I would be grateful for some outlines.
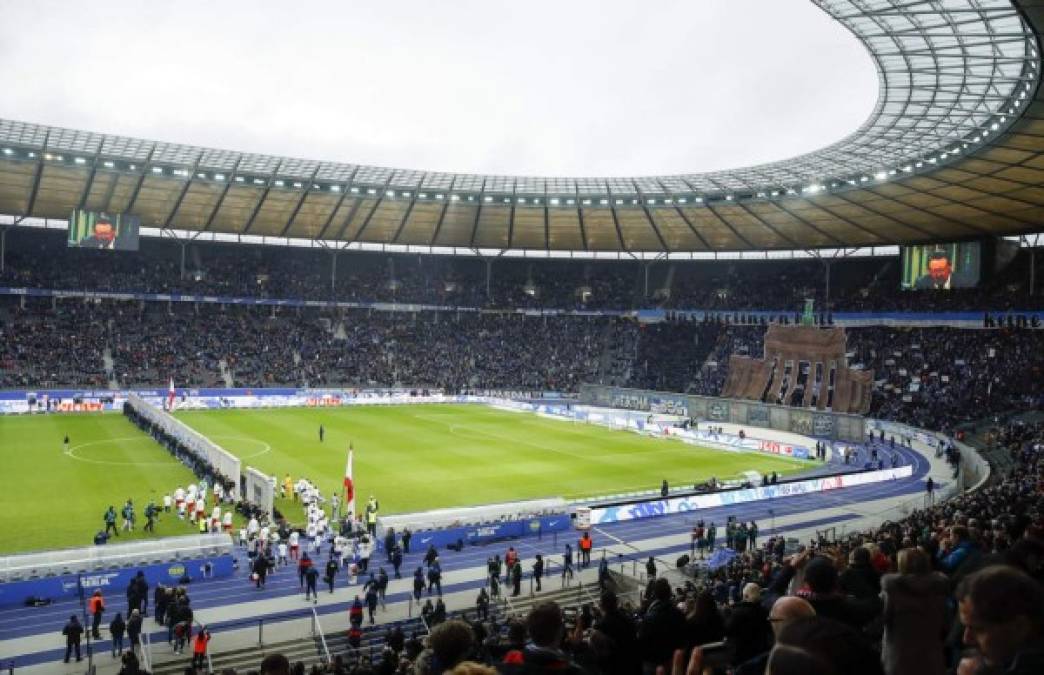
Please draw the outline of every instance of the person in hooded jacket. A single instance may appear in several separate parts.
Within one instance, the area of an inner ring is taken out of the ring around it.
[[[886,675],[899,675],[905,673],[917,673],[925,675],[941,675],[945,674],[944,640],[947,629],[947,609],[948,581],[943,574],[932,572],[929,557],[920,549],[906,548],[898,552],[898,573],[886,575],[882,580],[882,590],[884,631],[881,651],[883,665]]]

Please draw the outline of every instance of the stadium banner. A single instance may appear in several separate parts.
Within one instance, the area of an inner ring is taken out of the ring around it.
[[[57,600],[78,597],[81,584],[86,597],[91,595],[95,589],[101,589],[104,595],[110,599],[118,597],[124,593],[129,583],[141,571],[152,588],[159,584],[178,586],[186,576],[192,583],[206,579],[228,577],[234,573],[234,556],[229,554],[188,560],[157,563],[114,570],[96,571],[79,574],[68,574],[0,583],[0,607],[24,605],[29,597]]]
[[[473,545],[529,536],[541,536],[571,530],[573,521],[568,513],[562,513],[540,517],[448,528],[418,531],[413,533],[413,542],[419,546],[418,551],[432,545],[439,549],[462,542],[466,544]]]
[[[659,409],[671,408],[697,422],[726,423],[742,426],[750,425],[802,435],[852,442],[862,442],[865,432],[865,424],[863,416],[711,397],[692,395],[667,394],[660,392],[581,383],[579,401],[587,405],[624,409],[654,413],[654,405]]]
[[[696,511],[704,509],[817,493],[854,486],[912,477],[913,466],[904,466],[898,468],[817,478],[774,485],[671,498],[647,500],[633,503],[604,507],[591,508],[591,524],[598,525]]]
[[[687,309],[593,310],[527,309],[490,310],[485,308],[450,305],[262,298],[171,293],[145,293],[71,290],[0,286],[0,295],[48,298],[70,298],[100,300],[134,301],[299,308],[361,309],[385,312],[417,312],[430,311],[543,316],[629,317],[643,323],[658,323],[669,319],[693,322],[716,321],[740,325],[761,325],[779,321],[781,317],[796,321],[799,317],[793,310],[744,310],[740,311]],[[1000,308],[993,310],[957,312],[903,311],[873,312],[834,312],[829,317],[829,322],[842,327],[885,326],[925,327],[996,328],[1017,325],[1023,328],[1044,329],[1044,311],[1013,311]]]

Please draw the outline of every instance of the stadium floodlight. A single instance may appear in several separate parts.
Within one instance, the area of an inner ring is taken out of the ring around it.
[[[80,157],[76,157],[74,160],[75,163],[79,165],[84,165],[88,161],[84,158]]]
[[[136,170],[136,165],[134,164],[130,164],[129,166],[129,170],[134,171]]]
[[[45,153],[44,158],[44,159],[48,160],[52,160],[53,158],[53,156],[49,153]]]
[[[395,193],[396,194],[394,190],[386,190],[385,195],[385,196],[390,197],[395,197]]]
[[[992,125],[991,123],[990,129],[993,131],[997,131],[999,128],[999,124],[995,122]]]
[[[624,202],[624,200],[617,198],[614,202],[618,205],[622,205]]]
[[[427,199],[429,194],[421,192],[423,193],[418,193],[418,198],[421,199]]]
[[[284,181],[282,180],[275,180],[273,184],[277,187],[284,187]]]
[[[107,168],[114,168],[116,163],[110,160],[107,160],[103,162],[104,167]]]
[[[684,197],[680,197],[682,198],[678,198],[678,203],[681,204],[686,204],[688,200]]]
[[[888,175],[887,172],[881,171],[874,175],[874,179],[881,181],[886,180]]]
[[[651,205],[656,203],[656,201],[654,198],[650,198],[646,200],[648,204],[650,204]],[[635,199],[633,203],[637,203],[637,199],[636,201]]]
[[[338,185],[330,185],[328,189],[332,192],[338,193],[341,191],[341,187]]]
[[[438,193],[435,195],[435,199],[438,200],[443,200],[444,198],[444,194]]]
[[[609,201],[608,199],[600,199],[599,201],[600,205],[608,205]]]
[[[455,194],[451,194],[450,197],[450,201],[451,201],[455,202],[460,200],[460,195]]]
[[[733,195],[729,194],[725,196],[726,201],[733,201],[734,197]],[[790,193],[793,193],[793,190],[791,190]]]
[[[214,180],[219,181],[224,181],[225,179],[225,175],[221,173],[216,173],[214,176]]]
[[[349,191],[353,194],[359,194],[360,192],[360,188],[355,186],[352,186]]]
[[[367,188],[366,193],[369,195],[375,195],[377,191],[376,188]]]
[[[559,205],[560,201],[558,198],[551,198],[550,200],[550,204],[553,205]]]
[[[13,154],[13,150],[10,148],[3,148],[3,154],[8,155],[9,155]]]
[[[484,197],[484,201],[488,203],[492,202],[493,201],[493,197],[488,195]]]
[[[669,205],[674,203],[672,198],[665,198],[664,201],[664,203]]]
[[[163,168],[158,166],[153,166],[150,171],[154,174],[163,174]]]
[[[525,204],[527,200],[523,197],[519,197],[517,201],[521,204]]]
[[[296,181],[292,184],[294,188],[301,189],[303,186],[302,182]],[[317,186],[312,186],[317,188],[319,187]]]
[[[413,194],[409,191],[405,191],[401,193],[401,196],[405,198],[410,198],[412,195]]]

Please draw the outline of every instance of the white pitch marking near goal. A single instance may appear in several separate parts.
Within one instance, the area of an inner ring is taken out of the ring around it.
[[[180,464],[174,458],[170,458],[169,461],[155,462],[157,461],[139,461],[131,460],[119,461],[94,459],[75,455],[76,451],[85,448],[99,445],[116,443],[126,441],[139,441],[152,440],[141,437],[120,437],[118,438],[106,439],[79,444],[71,447],[62,453],[72,459],[83,462],[102,465],[119,466],[167,466]]]

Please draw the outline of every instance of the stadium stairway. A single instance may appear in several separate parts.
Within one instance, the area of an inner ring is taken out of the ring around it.
[[[317,604],[304,603],[295,571],[282,567],[270,578],[267,589],[257,590],[247,581],[244,562],[235,576],[194,585],[189,589],[197,620],[208,624],[214,634],[214,656],[250,648],[253,659],[259,657],[257,620],[265,621],[266,651],[289,640],[308,642],[317,655],[311,633],[311,607],[315,607],[326,635],[347,629],[347,606],[361,585],[346,586],[341,577],[333,595],[322,591]],[[920,505],[925,477],[930,473],[939,485],[950,481],[949,467],[921,447],[920,452],[900,451],[906,461],[916,465],[913,479],[861,486],[837,491],[779,499],[772,502],[735,505],[701,511],[699,516],[721,525],[729,514],[745,521],[758,520],[763,538],[777,532],[807,540],[823,527],[869,527]],[[606,554],[613,571],[636,571],[652,555],[660,568],[671,568],[679,555],[689,552],[694,513],[595,527],[592,567],[577,574],[586,587],[596,582],[598,558]],[[14,663],[17,673],[64,673],[83,672],[61,667],[62,650],[58,631],[71,613],[80,611],[77,603],[63,600],[44,608],[12,608],[0,610],[0,664]],[[471,609],[478,589],[486,580],[485,560],[513,545],[522,555],[525,573],[523,592],[527,592],[533,554],[542,552],[549,566],[545,592],[554,593],[558,588],[562,547],[575,539],[572,534],[561,537],[530,538],[465,548],[461,553],[443,552],[444,597],[450,612]],[[407,557],[403,578],[389,584],[387,609],[380,613],[379,623],[408,619],[417,609],[409,603],[412,588],[411,571],[419,564],[424,550],[413,550]],[[146,625],[155,647],[155,667],[162,666],[172,659],[166,643],[166,633],[149,618]],[[103,638],[95,647],[103,653],[101,674],[109,672],[109,641]],[[184,669],[189,656],[173,657]],[[122,609],[123,601],[116,595],[113,609]],[[524,607],[526,597],[511,604]],[[591,598],[598,597],[592,585]],[[281,618],[293,613],[296,619]]]

